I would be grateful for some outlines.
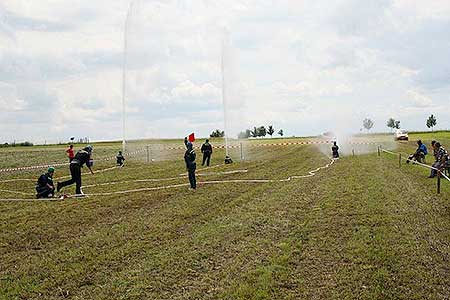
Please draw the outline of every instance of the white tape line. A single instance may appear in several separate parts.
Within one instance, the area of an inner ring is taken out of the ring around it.
[[[290,181],[294,179],[306,178],[314,176],[317,172],[321,170],[329,167],[334,164],[335,160],[331,159],[329,163],[323,166],[311,171],[309,171],[307,175],[297,175],[291,176],[285,179],[248,179],[224,180],[208,181],[198,182],[199,185],[204,184],[213,184],[236,183],[267,183],[282,182],[286,182]],[[125,194],[139,192],[161,190],[182,187],[189,186],[189,183],[185,183],[181,184],[177,184],[157,187],[140,188],[136,189],[101,193],[96,193],[86,194],[83,196],[107,196]],[[42,201],[42,199],[0,199],[0,201]],[[156,180],[160,181],[167,180],[171,180],[174,178],[163,178],[161,179],[142,179],[142,181],[151,180]],[[68,196],[68,198],[73,198],[78,195],[74,195],[72,196]],[[59,200],[56,198],[51,198],[52,201]],[[241,172],[245,170],[234,170]],[[185,176],[181,177],[176,178],[185,178]],[[113,184],[118,184],[118,182]]]
[[[323,141],[309,141],[291,142],[273,143],[249,144],[245,144],[246,147],[256,147],[277,146],[300,145],[326,144],[334,142],[330,140],[325,140]],[[53,163],[55,164],[50,164],[31,166],[18,167],[12,168],[0,169],[0,173],[5,172],[10,172],[26,170],[41,169],[51,167],[62,166],[69,165],[69,163]],[[127,157],[135,155],[140,153],[144,153],[148,150],[145,148],[131,152],[128,152],[123,155]],[[185,150],[186,148],[182,146],[172,147],[163,146],[160,150]],[[363,144],[367,145],[372,144],[378,144],[374,142],[349,142],[349,144],[361,145]],[[114,156],[109,156],[107,157],[99,158],[98,161],[109,161],[117,158]],[[233,149],[240,148],[240,145],[229,145],[228,148]],[[227,146],[223,145],[218,145],[213,148],[219,149],[223,149]],[[195,146],[194,149],[200,149],[200,146]]]

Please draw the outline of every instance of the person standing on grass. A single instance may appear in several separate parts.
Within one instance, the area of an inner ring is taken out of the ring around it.
[[[92,163],[91,156],[93,148],[90,144],[84,148],[78,151],[75,156],[73,160],[71,161],[70,166],[71,179],[66,181],[57,183],[57,193],[64,187],[70,185],[74,183],[76,184],[76,192],[75,190],[76,195],[82,196],[83,194],[81,190],[82,181],[81,174],[81,169],[85,163],[92,175],[94,173],[91,167]]]
[[[206,139],[205,143],[203,145],[202,144],[201,151],[203,154],[202,166],[204,166],[205,162],[205,160],[208,167],[210,166],[210,159],[213,151],[212,148],[211,144],[209,143],[209,139]]]
[[[446,150],[441,145],[439,142],[436,142],[434,146],[435,146],[436,154],[436,159],[435,163],[433,163],[431,171],[429,178],[433,178],[437,175],[438,171],[436,170],[442,170],[440,169],[444,168],[447,163],[448,159],[448,154]]]
[[[66,151],[66,153],[69,159],[69,161],[70,163],[73,159],[75,155],[74,152],[73,145],[72,143]]]
[[[36,197],[37,199],[42,198],[52,198],[54,195],[55,188],[54,186],[52,177],[53,177],[55,169],[53,167],[49,167],[46,173],[41,175],[38,180],[36,186],[36,193],[37,191]]]
[[[116,157],[116,165],[120,167],[122,167],[124,164],[125,158],[122,153],[122,151],[119,151]]]
[[[190,184],[190,189],[193,191],[197,190],[196,189],[196,180],[195,175],[196,165],[195,158],[196,160],[196,155],[191,142],[188,142],[186,145],[187,149],[184,155],[184,159],[186,164],[186,167],[188,172],[188,176]]]
[[[339,157],[339,151],[338,153],[339,147],[338,148],[337,144],[336,140],[333,144],[332,149],[331,147],[332,151],[332,156],[334,159],[338,159]]]

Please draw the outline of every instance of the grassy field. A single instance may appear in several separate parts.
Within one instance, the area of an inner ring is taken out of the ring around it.
[[[436,195],[436,181],[427,178],[428,171],[418,166],[404,165],[399,168],[396,156],[384,154],[380,157],[375,153],[345,157],[313,177],[293,180],[289,182],[200,184],[196,193],[189,192],[186,186],[170,189],[57,201],[13,202],[0,202],[0,299],[450,299],[450,182],[443,182],[441,195]],[[329,159],[314,146],[251,147],[248,160],[200,171],[199,182],[241,179],[283,179],[293,175],[305,175],[311,170],[329,163]],[[179,159],[146,164],[138,160],[129,160],[124,168],[82,177],[85,186],[111,182],[124,182],[120,184],[85,187],[85,193],[110,192],[185,183],[187,178],[178,178],[165,182],[131,182],[138,179],[177,177],[185,172],[183,160]],[[9,159],[1,167],[30,165],[50,161],[59,162],[63,148],[52,147],[24,153],[7,148]],[[33,182],[21,181],[10,183],[0,183],[0,188],[33,193]],[[407,153],[414,151],[414,139],[421,138],[427,143],[434,138],[432,134],[411,135],[411,142],[398,144],[398,150]],[[94,145],[96,157],[108,156],[120,149],[120,144]],[[38,170],[0,175],[0,181],[10,178],[36,178]],[[221,164],[224,156],[223,151],[217,149],[211,165]],[[98,159],[95,169],[108,168],[112,163]],[[450,145],[450,133],[437,137],[444,144]],[[55,177],[68,175],[67,167],[59,167]],[[245,169],[249,172],[226,174],[217,172]],[[18,197],[13,193],[3,192],[3,198]]]

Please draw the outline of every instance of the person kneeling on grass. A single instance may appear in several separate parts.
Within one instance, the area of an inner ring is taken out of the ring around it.
[[[417,148],[415,153],[411,154],[406,162],[409,163],[409,161],[413,161],[424,162],[425,158],[425,157],[428,153],[427,148],[422,142],[423,141],[419,140],[417,142],[418,148]]]
[[[85,163],[92,175],[94,173],[91,167],[93,162],[91,159],[92,150],[92,146],[88,145],[88,146],[77,152],[73,160],[71,161],[70,166],[71,179],[60,183],[59,181],[57,184],[57,189],[58,193],[63,187],[76,183],[76,189],[75,193],[79,196],[83,196],[84,195],[81,190],[82,181],[81,178],[81,168]]]
[[[42,198],[52,198],[54,195],[55,188],[54,186],[52,177],[53,177],[55,169],[53,167],[49,167],[46,173],[41,175],[38,180],[36,186],[36,193],[37,191],[36,197],[37,199]]]
[[[436,159],[435,163],[433,163],[431,171],[429,178],[433,178],[437,175],[438,171],[438,170],[442,170],[447,164],[448,160],[448,154],[446,150],[441,146],[439,142],[436,142],[434,146],[435,147],[436,155]]]
[[[195,179],[196,161],[195,163],[196,155],[194,149],[193,151],[193,146],[191,142],[188,142],[186,145],[187,149],[184,155],[184,159],[186,164],[186,168],[187,168],[190,185],[190,189],[194,191],[196,190],[196,177]]]

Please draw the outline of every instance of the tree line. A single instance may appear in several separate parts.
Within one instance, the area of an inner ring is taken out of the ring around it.
[[[269,134],[271,138],[275,132],[273,125],[269,125],[267,128],[264,126],[254,127],[253,130],[249,129],[246,129],[246,130],[239,133],[238,136],[239,139],[243,139],[253,137],[255,138],[260,137],[264,137]],[[278,133],[281,137],[284,136],[284,132],[281,128],[278,132]]]
[[[400,126],[401,122],[400,120],[396,120],[393,118],[389,118],[387,121],[386,126],[392,130],[395,129],[400,129],[401,125]],[[437,120],[435,116],[432,114],[427,118],[426,122],[426,126],[431,129],[434,130],[434,128],[437,124]],[[363,128],[364,128],[369,132],[372,127],[373,127],[374,123],[371,119],[367,118],[366,117],[363,121]]]
[[[249,129],[247,129],[239,133],[238,136],[239,139],[243,139],[253,137],[264,137],[269,134],[271,138],[275,132],[273,125],[268,125],[267,128],[264,126],[254,127],[253,130]],[[225,132],[218,129],[215,129],[210,135],[210,137],[223,137],[225,136]],[[285,135],[283,129],[279,129],[278,133],[281,137]]]

